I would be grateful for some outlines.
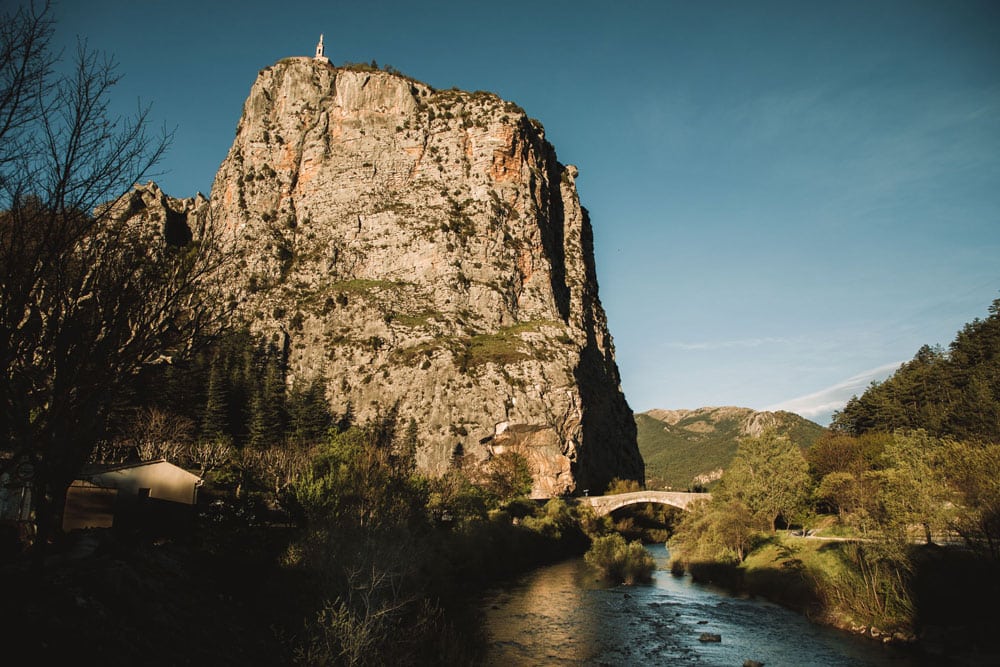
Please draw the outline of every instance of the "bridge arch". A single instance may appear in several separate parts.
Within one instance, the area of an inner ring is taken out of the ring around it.
[[[578,498],[579,504],[591,506],[597,516],[604,516],[624,507],[635,504],[652,503],[672,506],[686,511],[691,503],[701,500],[709,500],[712,494],[705,493],[670,492],[666,491],[639,491],[626,493],[601,496],[589,496]]]

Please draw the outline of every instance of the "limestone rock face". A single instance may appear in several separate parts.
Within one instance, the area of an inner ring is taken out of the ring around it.
[[[736,437],[758,437],[768,430],[780,428],[794,422],[805,421],[798,416],[782,411],[775,412],[758,411],[748,408],[725,406],[723,407],[705,407],[692,410],[684,409],[675,410],[655,409],[643,413],[669,426],[675,426],[683,422],[681,429],[694,433],[711,433],[716,431],[721,425],[727,427],[734,423],[738,425]]]
[[[632,414],[620,389],[613,345],[598,295],[589,218],[576,196],[576,168],[560,164],[540,125],[517,106],[486,92],[439,91],[402,76],[385,72],[340,69],[309,58],[291,58],[261,71],[245,104],[233,144],[213,183],[209,220],[221,229],[233,256],[232,293],[256,330],[285,340],[289,354],[289,383],[307,382],[321,375],[334,410],[352,409],[359,420],[397,404],[402,423],[415,418],[421,442],[417,465],[434,475],[446,470],[458,445],[464,454],[485,459],[508,448],[524,453],[534,469],[536,497],[555,495],[586,487],[600,489],[611,477],[644,478]]]
[[[110,205],[110,214],[120,220],[127,220],[148,242],[150,246],[159,247],[163,245],[183,246],[192,240],[200,240],[209,210],[207,199],[199,193],[194,197],[179,199],[168,196],[152,181],[145,185],[138,184],[124,197]]]

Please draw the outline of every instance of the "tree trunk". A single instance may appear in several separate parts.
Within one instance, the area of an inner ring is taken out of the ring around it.
[[[33,486],[34,520],[36,531],[34,541],[31,548],[31,568],[34,573],[39,574],[43,571],[49,545],[62,531],[62,519],[68,486],[56,483],[46,482],[36,477],[36,481]]]

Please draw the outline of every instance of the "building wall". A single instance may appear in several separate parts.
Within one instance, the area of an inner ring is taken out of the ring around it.
[[[118,493],[117,489],[99,487],[93,484],[78,480],[71,485],[67,492],[63,518],[63,530],[69,530],[91,528],[109,528],[113,526],[115,511],[115,504]]]
[[[162,461],[144,465],[109,471],[93,476],[89,479],[100,486],[114,487],[123,495],[139,495],[141,489],[149,489],[149,497],[157,499],[195,505],[196,499],[198,477],[168,462]]]

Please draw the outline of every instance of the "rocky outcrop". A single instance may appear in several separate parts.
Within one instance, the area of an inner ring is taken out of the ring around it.
[[[152,247],[171,246],[183,246],[192,240],[201,238],[208,213],[208,201],[200,192],[193,197],[179,199],[168,196],[152,181],[144,185],[137,185],[121,199],[109,205],[110,215],[120,220],[127,220],[137,228],[145,241]]]
[[[526,455],[535,473],[534,495],[546,496],[602,487],[612,477],[643,479],[632,414],[620,389],[613,344],[598,296],[590,222],[576,192],[577,168],[560,164],[539,123],[515,105],[486,92],[439,91],[397,74],[337,68],[313,59],[292,57],[261,71],[245,104],[234,142],[213,184],[209,219],[232,254],[231,292],[239,310],[258,332],[284,340],[291,384],[325,378],[334,410],[351,409],[360,420],[396,404],[402,420],[416,419],[421,443],[417,464],[430,473],[443,473],[457,448],[482,460],[510,448]]]
[[[796,415],[782,411],[777,412],[757,411],[747,408],[726,406],[724,407],[707,407],[690,410],[672,410],[654,409],[643,413],[669,426],[679,426],[685,430],[694,433],[710,433],[716,431],[720,424],[736,424],[738,437],[756,437],[768,430],[783,428],[793,423],[806,421]]]

